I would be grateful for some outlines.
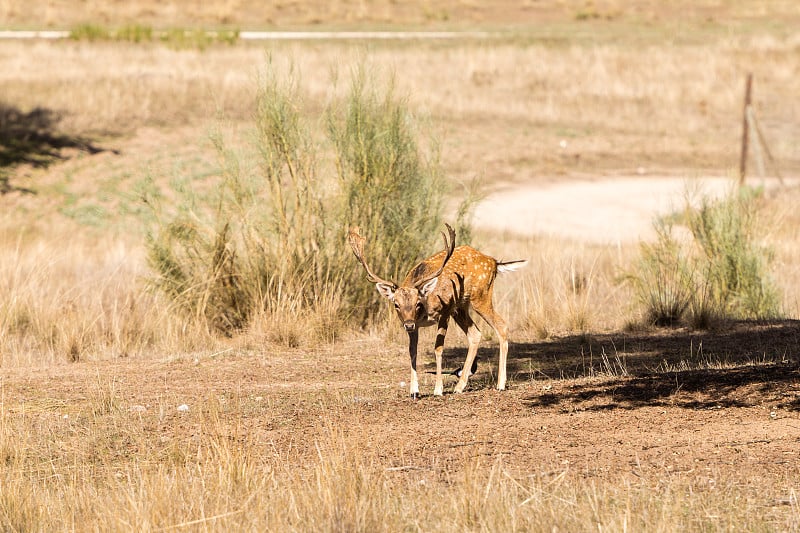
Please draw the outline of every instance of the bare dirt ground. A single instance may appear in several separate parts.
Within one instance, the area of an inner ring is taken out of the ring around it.
[[[500,462],[514,474],[548,478],[563,475],[605,480],[686,480],[698,490],[725,490],[725,485],[754,490],[766,513],[788,511],[800,474],[800,418],[800,371],[796,360],[800,344],[800,322],[791,321],[767,324],[735,324],[721,333],[666,330],[635,334],[591,335],[512,344],[509,363],[510,388],[504,392],[493,390],[496,344],[480,349],[481,366],[465,394],[451,395],[452,378],[442,398],[432,397],[432,362],[423,364],[422,398],[414,402],[407,397],[405,348],[371,339],[347,341],[330,347],[289,351],[235,349],[221,354],[172,356],[157,360],[122,360],[33,369],[3,370],[3,405],[8,412],[78,424],[100,391],[113,387],[113,409],[129,413],[132,430],[144,431],[153,442],[152,450],[130,449],[120,427],[114,446],[120,460],[142,455],[155,460],[175,443],[187,445],[209,429],[198,424],[193,413],[217,405],[220,431],[233,441],[267,454],[281,453],[300,464],[315,457],[317,444],[334,433],[393,472],[432,480],[461,469],[471,457]],[[445,351],[445,369],[459,367],[465,350],[457,346]],[[86,436],[65,437],[60,446],[70,450],[70,439]],[[705,361],[711,368],[683,370],[684,365],[696,368]],[[176,409],[183,403],[190,409],[183,414]]]

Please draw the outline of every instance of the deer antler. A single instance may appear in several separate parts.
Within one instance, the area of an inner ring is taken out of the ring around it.
[[[442,272],[446,264],[454,252],[455,246],[455,231],[449,224],[445,223],[449,236],[449,242],[448,237],[443,230],[442,234],[444,242],[446,255],[445,256],[440,267],[432,274],[415,283],[415,287],[419,288],[429,281],[439,276]]]
[[[363,246],[366,239],[360,235],[358,227],[353,227],[349,232],[347,239],[356,257],[365,269],[367,273],[367,280],[374,283],[383,283],[397,289],[397,284],[391,281],[386,280],[375,275],[365,260],[363,254]]]

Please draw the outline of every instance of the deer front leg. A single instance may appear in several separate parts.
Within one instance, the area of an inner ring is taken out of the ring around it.
[[[411,371],[410,394],[412,399],[418,399],[419,395],[419,387],[416,367],[418,340],[418,332],[416,329],[408,332],[409,340],[409,351],[411,367]]]
[[[435,343],[436,371],[436,376],[434,392],[434,396],[443,396],[442,357],[445,338],[448,326],[448,317],[442,317],[439,322],[437,335]]]

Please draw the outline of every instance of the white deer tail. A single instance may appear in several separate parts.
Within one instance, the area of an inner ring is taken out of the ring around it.
[[[515,271],[527,264],[527,260],[515,260],[517,261],[497,262],[497,272],[500,273],[514,272]]]

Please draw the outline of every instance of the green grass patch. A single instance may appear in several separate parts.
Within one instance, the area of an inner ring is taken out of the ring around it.
[[[174,28],[163,30],[156,30],[149,26],[135,24],[112,28],[96,24],[81,24],[71,29],[69,37],[73,40],[94,42],[101,41],[111,41],[135,43],[142,43],[159,42],[176,49],[203,49],[214,44],[235,44],[239,38],[239,30],[224,30],[208,31],[200,29],[190,29]]]

